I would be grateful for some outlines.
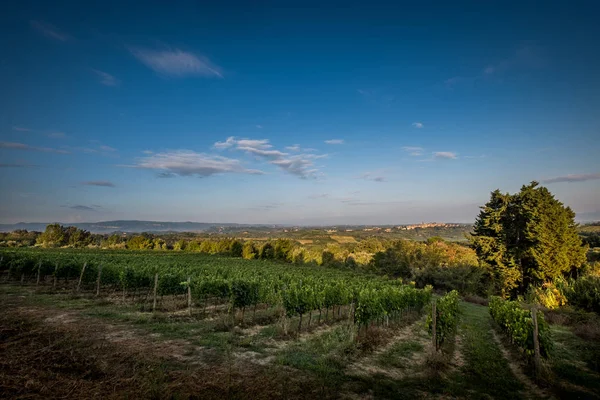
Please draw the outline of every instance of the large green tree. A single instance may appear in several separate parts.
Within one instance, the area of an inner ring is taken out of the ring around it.
[[[575,214],[570,208],[565,206],[553,196],[547,188],[540,186],[536,181],[528,185],[524,185],[517,194],[504,194],[497,190],[491,193],[490,201],[482,207],[474,226],[471,242],[476,251],[481,264],[487,267],[499,290],[506,298],[525,293],[529,286],[552,280],[559,276],[565,275],[581,267],[586,259],[586,251],[577,232],[577,225],[574,220]]]

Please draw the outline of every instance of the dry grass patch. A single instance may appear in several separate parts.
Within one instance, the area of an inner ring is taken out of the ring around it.
[[[342,244],[345,243],[357,243],[356,239],[352,236],[343,236],[331,235],[330,238],[335,241]]]

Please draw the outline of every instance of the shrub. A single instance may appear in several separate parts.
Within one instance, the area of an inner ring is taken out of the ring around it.
[[[569,302],[574,305],[589,311],[593,311],[600,314],[600,276],[588,275],[575,280],[573,282],[567,294]]]

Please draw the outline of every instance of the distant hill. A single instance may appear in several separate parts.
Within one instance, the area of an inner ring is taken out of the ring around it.
[[[59,223],[66,226],[73,226],[95,233],[128,232],[198,232],[219,231],[223,229],[241,228],[254,226],[256,225],[250,225],[231,223],[224,223],[180,222],[139,221],[136,220],[120,220],[116,221],[108,221],[92,223]],[[44,231],[46,227],[49,223],[18,223],[14,224],[0,224],[0,232],[10,232],[19,229],[24,229],[30,231]]]

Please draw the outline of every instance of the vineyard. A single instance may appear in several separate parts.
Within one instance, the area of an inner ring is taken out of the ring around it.
[[[521,379],[515,376],[502,344],[495,342],[493,330],[501,328],[523,356],[530,358],[535,347],[531,312],[519,303],[493,298],[488,307],[462,302],[457,291],[434,294],[432,288],[418,289],[399,280],[342,269],[172,251],[19,248],[0,250],[0,285],[5,313],[1,318],[0,350],[7,355],[0,360],[0,369],[13,375],[0,374],[0,388],[15,397],[37,392],[38,398],[87,397],[89,393],[104,393],[103,398],[314,398],[416,398],[443,392],[455,398],[472,398],[473,394],[502,398],[536,398],[539,394],[525,390]],[[545,363],[556,368],[561,393],[586,396],[600,381],[600,374],[590,372],[600,351],[563,330],[550,338],[551,327],[538,312],[539,347]],[[573,368],[586,375],[585,386],[574,386],[568,373]],[[44,377],[21,384],[23,376],[35,376],[38,365]],[[73,370],[83,374],[76,384],[70,381]],[[102,369],[89,375],[96,367],[81,362],[92,359]],[[32,320],[38,321],[29,330],[22,332]],[[32,332],[43,336],[37,345]],[[137,383],[139,379],[153,383],[148,386]],[[574,364],[569,361],[582,359],[585,363]]]
[[[296,268],[282,264],[186,254],[182,255],[159,252],[122,252],[43,250],[3,251],[0,268],[7,279],[25,282],[35,281],[37,285],[72,286],[76,291],[91,290],[98,296],[119,296],[123,302],[136,301],[143,310],[165,308],[170,300],[171,307],[185,307],[191,313],[195,311],[205,313],[210,309],[224,310],[234,318],[239,311],[242,322],[247,309],[283,309],[283,327],[287,330],[286,319],[299,316],[298,331],[302,329],[304,316],[309,314],[308,326],[312,321],[313,313],[318,312],[318,322],[328,319],[330,312],[340,317],[343,309],[346,318],[360,330],[373,323],[386,324],[400,317],[404,311],[420,311],[431,300],[431,289],[419,290],[403,284],[397,280],[389,280],[342,271],[315,267]]]

